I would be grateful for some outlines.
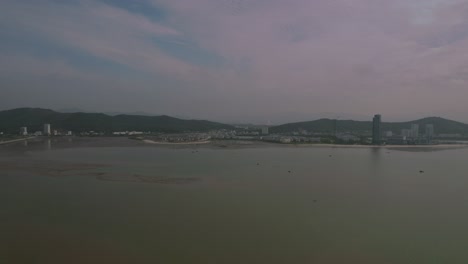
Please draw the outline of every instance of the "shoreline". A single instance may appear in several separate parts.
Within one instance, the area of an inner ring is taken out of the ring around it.
[[[145,139],[141,141],[148,144],[166,145],[189,145],[206,144],[211,143],[211,141],[209,140],[202,141],[190,142],[182,142],[178,143],[168,142],[159,142],[151,140]]]
[[[453,144],[421,145],[383,145],[379,146],[373,145],[354,145],[314,143],[303,143],[291,144],[267,142],[263,141],[235,140],[208,140],[189,142],[160,142],[149,139],[141,139],[135,140],[122,137],[121,138],[111,137],[74,137],[67,140],[62,140],[59,138],[53,142],[58,148],[75,146],[86,147],[98,146],[99,147],[117,147],[121,146],[125,147],[142,146],[142,145],[158,147],[178,147],[180,148],[197,146],[205,148],[222,148],[226,149],[249,148],[307,148],[364,149],[390,149],[413,150],[434,150],[455,149],[468,148],[468,144],[457,143]],[[32,140],[36,142],[35,138],[41,141],[45,139],[41,137],[28,137],[0,142],[0,146],[5,146],[11,144]]]
[[[252,144],[248,145],[258,145],[267,144],[272,146],[295,147],[314,147],[347,148],[460,148],[467,147],[468,149],[468,144],[445,144],[423,145],[366,145],[358,144],[354,145],[336,144],[314,143],[304,143],[300,144],[288,143],[278,143],[259,141],[247,141]],[[229,140],[223,141],[225,140],[208,140],[192,142],[160,142],[152,140],[146,139],[142,139],[141,141],[148,144],[163,145],[192,145],[205,144],[214,145],[218,144],[222,142],[233,142]],[[234,143],[232,146],[243,145]]]
[[[27,140],[36,138],[34,137],[27,137],[29,138],[24,138],[12,140],[6,141],[0,141],[0,145],[8,144],[18,142]]]
[[[468,148],[468,144],[448,144],[426,145],[350,145],[330,144],[297,144],[293,146],[302,147],[317,147],[348,148],[382,148],[386,149],[393,148],[422,148],[420,149],[429,148]],[[284,144],[287,145],[289,144]]]
[[[418,148],[422,149],[439,148],[468,148],[468,144],[447,144],[425,145],[356,145],[334,144],[325,144],[321,143],[315,144],[287,144],[258,141],[246,141],[252,144],[240,144],[231,142],[235,144],[228,144],[232,147],[235,146],[244,146],[248,145],[253,146],[260,146],[265,144],[270,146],[291,147],[309,147],[348,148],[382,148],[386,149],[397,148]],[[199,144],[216,146],[224,141],[216,141],[209,140],[193,142],[183,142],[179,143],[165,142],[159,142],[151,140],[145,139],[140,141],[148,144],[161,145],[199,145]],[[229,140],[224,142],[230,142]]]

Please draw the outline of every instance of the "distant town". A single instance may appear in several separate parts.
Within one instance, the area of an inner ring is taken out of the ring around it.
[[[372,118],[372,127],[367,131],[340,131],[336,124],[333,130],[328,132],[299,129],[295,131],[283,132],[276,132],[272,133],[269,126],[241,125],[235,126],[231,129],[218,129],[202,132],[198,132],[190,131],[178,133],[170,133],[146,131],[114,131],[108,132],[92,131],[83,131],[77,132],[60,129],[54,129],[53,124],[46,123],[42,125],[42,130],[38,131],[29,131],[27,126],[18,128],[18,134],[7,134],[0,131],[0,143],[12,142],[33,137],[69,137],[73,136],[84,137],[126,137],[137,140],[143,140],[153,143],[187,143],[208,142],[211,140],[229,140],[260,141],[284,144],[333,144],[356,145],[434,145],[442,143],[451,143],[450,139],[458,139],[463,137],[463,135],[457,134],[435,134],[435,128],[434,124],[426,124],[422,127],[415,123],[401,130],[399,134],[389,130],[387,131],[382,129],[382,116],[378,114]]]

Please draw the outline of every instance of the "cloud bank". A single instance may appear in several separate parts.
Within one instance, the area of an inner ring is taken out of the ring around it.
[[[51,1],[7,0],[0,11],[0,105],[4,108],[31,106],[58,108],[76,107],[96,111],[137,111],[238,122],[279,122],[316,118],[320,116],[363,117],[379,113],[391,120],[402,120],[431,115],[444,116],[468,122],[468,104],[464,101],[468,96],[468,3],[463,1],[379,0],[287,0],[225,0]]]

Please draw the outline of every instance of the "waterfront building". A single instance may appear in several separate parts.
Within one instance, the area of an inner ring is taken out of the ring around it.
[[[401,136],[405,139],[410,137],[411,135],[411,130],[409,129],[402,129],[401,134]]]
[[[372,144],[376,145],[380,145],[381,143],[381,116],[382,115],[378,114],[374,116],[373,121],[372,140]]]
[[[51,135],[51,125],[49,124],[44,124],[43,130],[43,134],[47,136],[50,135]]]
[[[268,135],[269,133],[269,128],[267,127],[262,127],[262,135]]]
[[[419,138],[419,125],[417,124],[412,124],[411,127],[411,137],[414,138]]]
[[[19,134],[24,136],[28,134],[27,129],[27,127],[21,127],[20,130]]]
[[[385,134],[386,137],[388,138],[393,136],[393,132],[391,131],[386,131]]]
[[[432,139],[434,136],[434,125],[432,124],[426,124],[425,129],[425,135],[427,139]]]
[[[463,135],[458,133],[456,134],[439,134],[438,137],[441,138],[461,138],[462,136]]]

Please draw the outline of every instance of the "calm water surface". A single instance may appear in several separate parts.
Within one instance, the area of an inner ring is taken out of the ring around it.
[[[400,151],[383,148],[332,148],[271,146],[231,148],[218,148],[214,146],[166,147],[131,144],[113,147],[70,143],[65,147],[54,147],[54,142],[40,141],[0,147],[0,263],[240,263],[438,263],[468,263],[468,149],[433,151]]]

